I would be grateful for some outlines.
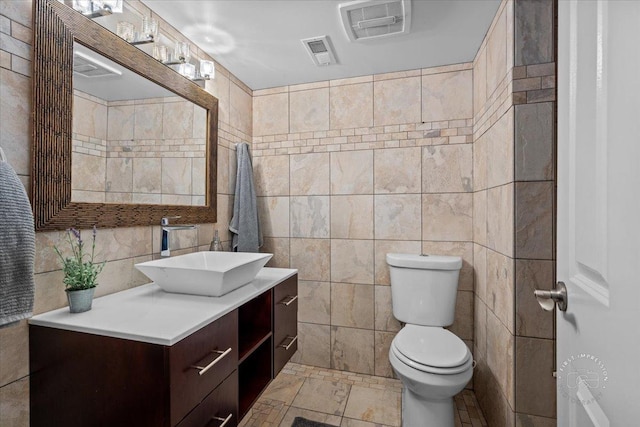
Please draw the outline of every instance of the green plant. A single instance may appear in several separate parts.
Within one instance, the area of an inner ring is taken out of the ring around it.
[[[94,262],[95,244],[97,231],[94,225],[92,236],[92,244],[90,256],[84,250],[84,242],[81,236],[81,232],[74,228],[67,229],[67,239],[70,245],[72,252],[72,256],[68,257],[64,257],[57,246],[53,246],[55,251],[61,260],[64,274],[63,282],[66,290],[70,291],[83,290],[93,288],[97,286],[97,277],[104,267],[106,261],[99,263]]]

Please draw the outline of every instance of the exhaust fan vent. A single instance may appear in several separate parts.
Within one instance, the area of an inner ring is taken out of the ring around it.
[[[407,33],[410,31],[411,15],[411,4],[410,0],[360,0],[338,5],[344,28],[350,41],[364,40]]]
[[[317,66],[324,66],[336,63],[335,56],[329,43],[327,35],[310,38],[301,40],[312,60]]]
[[[108,65],[103,63],[96,59],[79,51],[74,51],[74,59],[73,68],[74,72],[85,77],[91,78],[118,75],[122,75],[122,72]]]

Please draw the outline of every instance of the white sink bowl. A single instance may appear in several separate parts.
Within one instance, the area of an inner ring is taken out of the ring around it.
[[[160,259],[134,265],[166,292],[218,297],[223,295],[251,282],[274,254],[264,253],[205,252],[198,252],[189,254]]]

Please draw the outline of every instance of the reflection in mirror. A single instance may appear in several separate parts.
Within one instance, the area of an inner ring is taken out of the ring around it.
[[[173,93],[82,45],[74,43],[73,106],[72,202],[126,203],[205,206],[206,168],[207,114],[205,109]]]

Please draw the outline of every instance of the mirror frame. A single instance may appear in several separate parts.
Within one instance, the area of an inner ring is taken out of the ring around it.
[[[216,223],[216,201],[218,100],[196,84],[78,12],[56,0],[36,0],[34,4],[33,121],[33,137],[31,183],[32,200],[36,231],[62,230],[70,228],[113,227],[160,225],[161,217],[181,215],[180,223]],[[207,110],[206,187],[205,206],[99,203],[81,203],[71,201],[72,114],[73,98],[73,51],[74,41],[85,46]]]

